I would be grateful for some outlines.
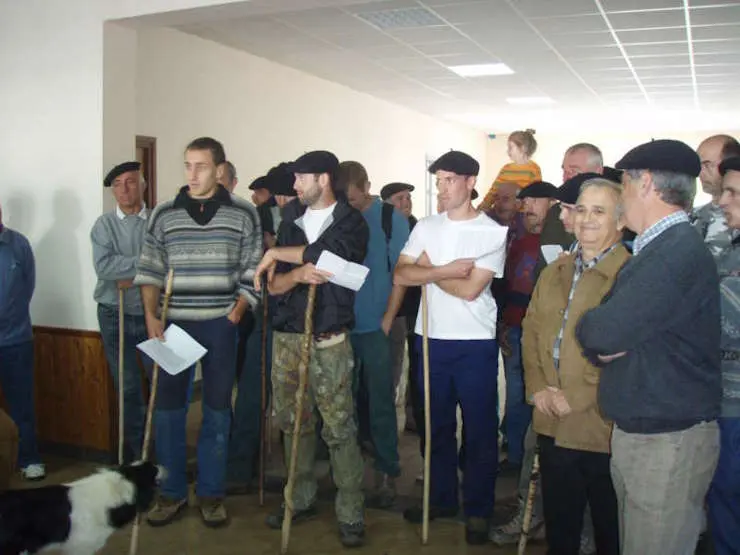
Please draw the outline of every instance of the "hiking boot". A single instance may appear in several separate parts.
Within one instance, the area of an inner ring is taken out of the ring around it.
[[[179,500],[172,500],[162,496],[158,496],[153,507],[148,513],[146,519],[150,526],[159,527],[169,524],[175,520],[187,506],[187,498]]]
[[[470,545],[485,545],[488,541],[488,533],[489,525],[486,519],[478,517],[471,517],[467,519],[465,531],[466,542]]]
[[[377,472],[375,480],[375,488],[371,495],[367,497],[366,507],[376,509],[386,509],[392,507],[395,501],[396,493],[395,479],[385,474]]]
[[[492,528],[489,534],[489,539],[498,546],[513,545],[518,543],[522,532],[524,509],[524,504],[520,502],[519,509],[510,521],[502,526]],[[530,527],[528,535],[530,540],[541,540],[545,538],[545,534],[544,521],[541,516],[533,512],[530,522]]]
[[[292,517],[292,524],[297,524],[310,519],[318,515],[318,511],[315,505],[311,505],[303,510],[294,510]],[[265,521],[267,526],[273,529],[281,529],[283,524],[285,507],[283,503],[280,508],[280,509],[267,517]]]
[[[458,512],[458,507],[439,507],[429,506],[429,520],[430,522],[438,518],[453,518],[457,516]],[[419,524],[423,521],[423,506],[416,506],[405,510],[403,514],[404,518],[409,522]]]
[[[225,526],[229,521],[228,514],[221,498],[208,498],[204,497],[199,499],[199,507],[202,520],[207,527],[214,528]]]
[[[359,547],[364,544],[364,522],[358,522],[356,523],[339,523],[339,536],[341,544],[345,547],[350,548]]]

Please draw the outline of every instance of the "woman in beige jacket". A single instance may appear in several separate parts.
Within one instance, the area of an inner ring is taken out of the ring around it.
[[[544,513],[549,555],[578,555],[585,507],[589,504],[593,523],[597,552],[601,555],[619,555],[619,541],[617,503],[610,475],[610,444],[611,424],[604,420],[599,410],[597,396],[600,370],[583,357],[574,334],[576,324],[585,311],[598,305],[610,289],[620,269],[630,256],[621,241],[621,185],[597,178],[584,182],[576,206],[574,220],[578,248],[573,253],[561,256],[543,271],[538,281],[523,324],[522,348],[527,397],[534,406],[533,429],[538,435]]]

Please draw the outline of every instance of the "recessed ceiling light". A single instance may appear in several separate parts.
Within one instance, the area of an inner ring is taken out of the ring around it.
[[[543,96],[539,97],[512,97],[505,100],[512,105],[543,105],[554,104],[555,102],[552,98]]]
[[[463,77],[493,76],[514,74],[514,71],[505,64],[501,63],[492,63],[488,64],[475,64],[451,66],[447,68]]]

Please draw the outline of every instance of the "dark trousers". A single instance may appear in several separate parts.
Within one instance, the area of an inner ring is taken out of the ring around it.
[[[720,451],[718,463],[708,495],[708,512],[710,528],[716,555],[740,555],[740,418],[734,418],[720,418],[718,422],[720,430]]]
[[[0,382],[9,410],[9,415],[18,428],[19,436],[18,463],[19,468],[24,468],[31,464],[37,464],[41,462],[38,451],[36,429],[34,380],[34,342],[30,340],[18,344],[0,347]]]
[[[252,321],[251,329],[237,355],[237,395],[234,403],[227,471],[227,479],[230,483],[248,484],[257,473],[259,466],[259,456],[261,433],[261,418],[264,418],[261,405],[262,395],[262,382],[261,378],[262,360],[263,311],[261,303],[255,311],[246,313],[245,317],[249,316]],[[271,388],[272,330],[270,324],[270,314],[268,314],[265,365],[265,407],[269,404]]]
[[[415,317],[409,325],[409,333],[407,338],[409,367],[408,378],[408,395],[411,412],[416,430],[420,440],[420,452],[423,459],[425,447],[425,423],[424,400],[421,394],[423,384],[419,381],[424,368],[419,365],[424,363],[421,353],[417,353],[417,345],[416,336],[413,331],[413,325],[415,325]]]
[[[390,354],[390,340],[382,330],[365,333],[352,333],[350,337],[354,356],[354,368],[353,385],[357,415],[361,438],[370,436],[374,449],[374,466],[376,470],[391,477],[400,477],[400,468],[398,446],[398,434],[393,381],[393,371]]]
[[[556,446],[553,438],[541,435],[538,438],[543,506],[548,547],[547,555],[579,555],[585,507],[589,504],[594,530],[594,536],[598,555],[619,555],[619,526],[617,500],[610,473],[610,454],[563,448]]]
[[[456,434],[457,428],[456,406],[460,403],[463,420],[463,447],[465,455],[462,462],[463,478],[463,508],[466,517],[489,518],[493,512],[498,456],[497,430],[498,426],[497,369],[498,346],[496,340],[443,340],[429,339],[431,434],[430,505],[442,508],[458,508],[458,455]],[[417,377],[420,385],[422,400],[424,395],[422,338],[417,335],[418,369]]]

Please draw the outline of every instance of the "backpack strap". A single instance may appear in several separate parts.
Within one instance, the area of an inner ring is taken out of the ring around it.
[[[381,223],[386,239],[386,246],[388,271],[390,272],[392,268],[391,267],[389,245],[392,234],[392,221],[395,208],[394,206],[388,203],[383,203],[382,208],[382,219]]]

